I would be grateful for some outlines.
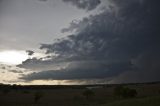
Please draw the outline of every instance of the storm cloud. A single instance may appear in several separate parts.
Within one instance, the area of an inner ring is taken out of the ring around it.
[[[64,29],[63,32],[66,32],[76,30],[76,33],[67,37],[63,39],[58,40],[52,44],[42,44],[40,49],[46,50],[46,55],[52,54],[56,54],[51,58],[50,63],[54,64],[53,60],[54,61],[58,61],[59,65],[61,62],[70,64],[64,68],[57,70],[49,70],[33,73],[22,77],[22,79],[28,80],[47,79],[57,80],[86,79],[95,79],[112,78],[113,84],[119,81],[126,82],[129,78],[131,82],[136,82],[155,81],[160,80],[157,76],[160,75],[159,68],[160,70],[160,55],[159,57],[160,51],[160,33],[159,29],[160,25],[160,17],[159,13],[160,7],[159,8],[160,1],[156,0],[155,1],[147,0],[136,0],[132,1],[124,0],[119,1],[117,0],[109,0],[111,4],[111,8],[107,9],[100,13],[95,15],[91,15],[82,19],[81,21],[71,22],[71,26],[67,29]],[[39,60],[38,63],[42,63],[50,60]],[[28,66],[25,61],[24,64],[20,65],[22,67]],[[64,0],[69,2],[71,0]],[[89,9],[90,11],[89,7],[83,7]],[[133,77],[127,77],[131,75]],[[72,3],[77,3],[76,1]]]
[[[71,80],[94,79],[104,78],[113,76],[118,75],[122,71],[129,70],[131,64],[127,62],[124,62],[111,64],[101,61],[77,61],[79,62],[74,62],[69,64],[66,68],[63,68],[59,70],[53,70],[37,72],[33,73],[23,77],[21,78],[28,80],[34,80],[38,79],[45,80]],[[126,67],[127,66],[129,67]]]

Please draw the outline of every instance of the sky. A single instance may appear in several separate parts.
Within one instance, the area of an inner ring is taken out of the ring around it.
[[[159,0],[136,0],[132,1],[126,0],[0,0],[0,77],[0,83],[13,84],[31,84],[40,85],[44,84],[48,85],[75,84],[94,84],[127,83],[149,82],[160,81],[160,41],[160,29],[160,13]]]

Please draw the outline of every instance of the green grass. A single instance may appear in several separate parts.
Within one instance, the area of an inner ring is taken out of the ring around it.
[[[130,99],[118,101],[111,103],[109,103],[102,106],[160,106],[160,96],[154,96],[156,97],[152,97],[140,98]]]

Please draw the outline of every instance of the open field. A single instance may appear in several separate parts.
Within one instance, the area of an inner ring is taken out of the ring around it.
[[[124,98],[115,96],[114,91],[115,87],[119,85],[100,85],[96,86],[96,85],[91,87],[90,86],[46,86],[48,87],[42,86],[36,86],[28,87],[20,86],[22,87],[16,86],[17,87],[9,86],[7,87],[1,86],[0,97],[0,106],[160,106],[160,83],[152,83],[148,84],[135,84],[121,85],[129,88],[136,89],[137,93],[136,97],[132,98]],[[89,87],[90,87],[90,88],[94,94],[93,96],[87,99],[84,95],[84,91]],[[40,98],[36,102],[35,99],[36,95]]]
[[[131,99],[118,101],[111,103],[109,103],[102,106],[160,106],[160,96],[154,96],[152,97],[147,97],[141,98]]]

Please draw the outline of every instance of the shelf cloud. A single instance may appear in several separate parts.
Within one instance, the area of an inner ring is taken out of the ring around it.
[[[41,79],[46,80],[50,79],[55,80],[68,80],[95,79],[99,79],[110,78],[110,81],[114,83],[119,82],[128,82],[126,81],[136,82],[155,81],[160,80],[159,76],[160,74],[160,55],[160,38],[159,33],[160,17],[159,13],[160,7],[159,8],[160,1],[156,0],[155,1],[147,0],[136,0],[132,1],[124,0],[119,1],[117,0],[109,0],[111,4],[110,7],[97,14],[86,17],[79,21],[72,21],[69,27],[62,31],[65,32],[76,30],[76,33],[67,36],[66,38],[60,39],[55,42],[51,44],[42,44],[39,49],[46,50],[46,55],[51,55],[51,58],[49,60],[41,59],[35,59],[36,61],[32,61],[24,62],[18,67],[22,67],[33,68],[39,70],[36,64],[40,64],[46,66],[46,64],[50,64],[49,68],[50,67],[55,65],[56,62],[61,68],[58,69],[52,68],[35,72],[34,73],[22,76],[21,79],[28,80],[36,80]],[[95,8],[100,2],[99,0],[62,0],[65,2],[69,2],[81,9],[91,10]],[[62,67],[64,65],[65,63],[65,67]]]

